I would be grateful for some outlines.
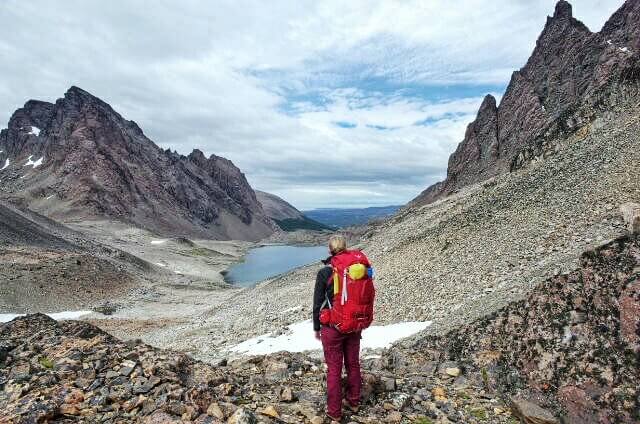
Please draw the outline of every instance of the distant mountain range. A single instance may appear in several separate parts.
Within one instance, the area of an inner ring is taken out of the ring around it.
[[[199,149],[186,156],[162,149],[147,137],[135,122],[126,120],[105,102],[77,87],[72,87],[55,104],[31,100],[13,114],[7,128],[0,132],[0,196],[52,218],[67,221],[108,219],[121,221],[162,234],[221,239],[259,240],[273,233],[278,227],[265,213],[243,173],[229,160],[213,155],[207,158]]]
[[[326,225],[339,228],[355,225],[362,225],[367,223],[372,220],[387,217],[392,215],[403,206],[398,205],[391,206],[339,209],[341,208],[322,208],[303,212],[307,217]]]

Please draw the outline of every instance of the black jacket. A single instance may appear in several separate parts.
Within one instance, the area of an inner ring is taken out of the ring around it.
[[[319,320],[319,316],[322,304],[324,303],[327,298],[332,301],[333,299],[333,282],[327,284],[333,272],[331,266],[327,266],[319,270],[317,274],[313,300],[313,319],[314,331],[320,331],[321,325]]]

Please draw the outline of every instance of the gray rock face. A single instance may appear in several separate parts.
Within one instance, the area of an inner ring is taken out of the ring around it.
[[[637,94],[640,70],[640,1],[629,0],[613,15],[599,33],[593,33],[581,22],[573,17],[571,5],[563,0],[557,3],[554,15],[548,18],[544,29],[538,39],[534,51],[524,67],[514,73],[499,107],[491,96],[486,96],[475,121],[468,126],[464,139],[449,159],[446,179],[430,187],[413,200],[412,204],[425,204],[452,193],[463,187],[522,167],[536,157],[552,154],[555,148],[548,141],[572,134],[584,128],[595,119],[616,106],[618,97]]]
[[[163,234],[224,239],[260,239],[274,232],[275,225],[265,214],[246,178],[229,160],[213,155],[207,159],[198,149],[186,157],[160,148],[147,138],[135,122],[126,120],[103,101],[76,87],[72,88],[54,104],[31,100],[14,113],[6,130],[0,132],[0,168],[8,158],[10,164],[0,172],[1,188],[14,200],[19,200],[32,209],[57,219],[116,219]],[[28,165],[42,158],[38,166]]]
[[[280,197],[272,194],[256,190],[256,195],[258,200],[261,204],[266,213],[270,218],[279,220],[290,219],[304,219],[305,217],[300,211]]]

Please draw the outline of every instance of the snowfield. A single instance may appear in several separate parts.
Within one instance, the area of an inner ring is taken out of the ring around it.
[[[260,355],[269,354],[281,351],[298,352],[322,349],[321,343],[315,337],[311,320],[307,320],[293,324],[288,327],[289,331],[274,338],[271,333],[252,338],[230,348],[229,351],[246,355]],[[394,342],[413,335],[425,329],[431,325],[431,321],[423,322],[404,322],[380,326],[372,326],[362,332],[361,349],[389,348]]]
[[[32,161],[33,154],[28,157],[27,163],[25,163],[24,167],[32,165],[34,169],[35,168],[41,165],[42,165],[44,157],[42,157],[39,159],[35,161]]]

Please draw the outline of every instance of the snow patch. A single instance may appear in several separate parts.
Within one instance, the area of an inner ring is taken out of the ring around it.
[[[299,352],[321,349],[321,343],[314,336],[311,320],[308,320],[289,325],[287,333],[274,337],[270,333],[249,339],[228,349],[233,352],[248,355],[261,355],[274,353],[280,351]],[[362,332],[361,348],[368,348],[372,349],[389,347],[396,341],[413,335],[425,329],[431,325],[431,321],[423,322],[404,322],[382,326],[372,326]]]
[[[10,164],[10,160],[7,158],[4,165],[0,170],[3,170],[7,168]]]
[[[368,355],[363,357],[363,359],[379,359],[383,356],[374,354],[372,355]]]
[[[35,161],[32,161],[32,159],[33,155],[30,155],[27,161],[23,167],[30,166],[30,164],[34,168],[38,167],[38,166],[42,165],[44,157],[42,157],[39,159]]]
[[[294,312],[298,311],[302,309],[302,306],[296,306],[284,310],[282,313],[287,313]]]
[[[64,312],[52,313],[46,313],[46,315],[56,320],[75,320],[85,315],[92,313],[91,311],[62,311]],[[4,323],[12,320],[18,317],[26,315],[27,314],[0,314],[0,323]]]
[[[46,196],[46,200],[48,200],[55,196],[55,194],[51,195],[47,197]]]
[[[630,52],[630,49],[627,47],[623,47],[618,49],[620,50],[620,51],[624,53]]]
[[[609,39],[610,40],[605,41],[608,42],[606,43],[610,45],[614,43],[611,42],[613,41]]]
[[[31,126],[31,131],[28,133],[37,136],[39,136],[41,130],[38,128],[34,126]]]
[[[160,263],[154,263],[157,265],[161,267],[166,267],[167,265]]]
[[[157,244],[163,244],[167,242],[169,240],[164,239],[162,240],[153,240],[149,243],[156,245]]]

